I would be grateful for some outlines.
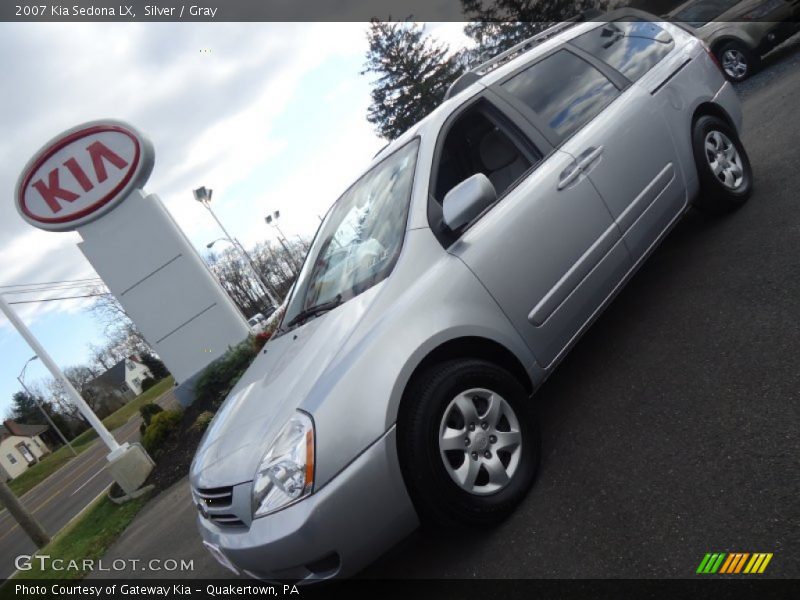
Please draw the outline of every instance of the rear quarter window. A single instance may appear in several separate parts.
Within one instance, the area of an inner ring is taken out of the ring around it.
[[[627,22],[619,21],[606,23],[574,39],[571,43],[603,61],[632,81],[636,81],[640,78],[671,52],[675,44],[670,34],[653,22]]]

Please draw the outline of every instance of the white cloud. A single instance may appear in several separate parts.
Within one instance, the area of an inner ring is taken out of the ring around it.
[[[26,160],[53,135],[80,122],[108,116],[129,120],[152,138],[156,148],[156,168],[147,189],[158,193],[190,237],[214,234],[214,227],[200,206],[191,201],[191,188],[212,181],[217,199],[236,201],[227,193],[284,150],[288,142],[273,132],[310,73],[334,57],[362,56],[365,48],[364,24],[169,24],[6,24],[0,25],[0,54],[16,58],[0,62],[0,77],[11,94],[5,96],[0,121],[4,134],[0,142],[0,188],[11,190]],[[5,243],[0,254],[0,284],[75,278],[95,275],[75,246],[78,234],[56,234],[37,231],[20,219],[10,202],[0,205],[0,238]],[[79,309],[80,303],[48,303],[24,307],[27,318],[55,310],[67,312]],[[364,121],[361,134],[348,140],[348,144],[374,145],[374,139]],[[332,166],[328,166],[324,180],[341,186]],[[248,223],[263,223],[261,213],[243,219]],[[345,82],[356,74],[346,72],[341,79]],[[331,190],[320,191],[320,195],[330,199]],[[243,238],[258,239],[246,231]]]

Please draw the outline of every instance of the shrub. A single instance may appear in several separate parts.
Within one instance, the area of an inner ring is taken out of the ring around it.
[[[250,338],[229,349],[227,353],[206,368],[198,379],[195,389],[196,400],[202,404],[210,402],[216,405],[227,395],[248,367],[257,354],[252,341]]]
[[[163,407],[151,402],[140,407],[139,411],[142,417],[143,422],[140,426],[140,432],[143,436],[154,415],[163,412]]]
[[[266,343],[271,337],[271,333],[262,332],[255,335],[253,339],[253,345],[256,353],[261,351]]]
[[[208,426],[213,418],[215,413],[210,411],[204,411],[198,415],[191,427],[192,430],[199,431],[204,431]]]
[[[157,384],[157,380],[153,378],[149,377],[145,377],[141,383],[142,393],[148,390]]]
[[[142,437],[142,444],[147,451],[152,456],[156,456],[161,447],[171,431],[175,430],[180,422],[183,412],[175,410],[165,411],[162,410],[153,416]]]
[[[151,402],[144,405],[140,407],[140,413],[145,424],[148,425],[151,423],[151,419],[157,414],[163,412],[163,408],[157,404]]]

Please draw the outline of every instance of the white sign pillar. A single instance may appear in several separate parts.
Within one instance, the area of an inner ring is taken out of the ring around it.
[[[4,297],[0,293],[0,309],[30,346],[52,375],[63,387],[71,400],[95,430],[112,454],[121,448],[116,440],[66,377],[44,348],[38,341],[33,334],[19,317]]]
[[[54,138],[31,159],[19,178],[15,199],[20,216],[33,226],[49,231],[77,231],[82,238],[79,248],[154,351],[160,356],[179,385],[175,390],[176,397],[184,405],[192,401],[194,383],[206,367],[248,336],[250,332],[245,318],[219,284],[187,237],[155,194],[147,194],[143,189],[153,169],[156,154],[150,141],[131,125],[116,120],[99,120],[75,127]]]
[[[142,190],[154,167],[155,154],[151,142],[131,125],[115,120],[100,120],[77,126],[53,138],[27,164],[18,180],[15,199],[19,215],[33,226],[49,231],[78,231],[82,238],[81,250],[152,347],[181,385],[173,390],[178,399],[194,399],[194,382],[208,365],[249,335],[247,323],[229,296],[220,287],[182,230],[155,195],[148,195]],[[0,307],[43,361],[111,451],[107,458],[113,477],[126,493],[131,493],[144,483],[154,464],[139,443],[119,445],[7,303],[0,298]]]
[[[47,231],[78,231],[83,239],[79,247],[175,378],[183,384],[175,389],[175,396],[193,399],[193,385],[205,367],[250,334],[245,319],[212,276],[197,252],[156,196],[147,196],[142,190],[154,167],[155,154],[151,142],[133,127],[117,120],[100,120],[77,126],[51,139],[28,163],[18,179],[14,202],[21,217],[31,225]],[[151,471],[154,464],[140,444],[119,444],[4,299],[0,298],[0,307],[23,336],[109,448],[108,467],[117,483],[128,495],[140,487]]]

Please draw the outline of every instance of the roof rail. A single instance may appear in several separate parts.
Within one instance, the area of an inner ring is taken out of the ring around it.
[[[558,23],[529,38],[494,57],[484,62],[464,73],[449,87],[444,97],[445,101],[467,88],[482,77],[525,52],[541,44],[573,26],[579,22],[590,20],[597,17],[602,12],[590,10],[575,16],[563,22]]]

